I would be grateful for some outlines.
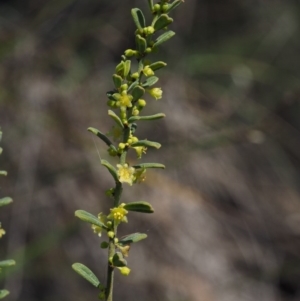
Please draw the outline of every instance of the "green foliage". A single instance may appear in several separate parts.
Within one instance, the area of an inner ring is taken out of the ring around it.
[[[84,265],[80,263],[74,263],[72,266],[72,267],[78,274],[84,278],[94,286],[97,287],[100,285],[100,282],[93,272],[87,267]]]
[[[147,238],[147,235],[143,233],[134,233],[129,235],[128,235],[121,238],[118,243],[120,245],[126,245],[137,242],[139,241]]]
[[[2,270],[2,269],[8,267],[10,267],[16,264],[15,260],[9,259],[7,260],[0,261],[0,274]],[[5,206],[11,204],[13,200],[9,197],[5,197],[0,199],[0,207]],[[5,290],[0,290],[0,300],[9,294],[9,291],[4,289]],[[1,221],[0,224],[0,238],[7,233],[5,231],[2,227],[1,223]],[[8,172],[4,171],[0,171],[0,175],[2,175],[6,176]],[[2,138],[2,132],[0,128],[0,142]],[[2,147],[0,153],[1,154],[2,152]]]
[[[153,0],[148,2],[153,19],[149,24],[140,8],[132,8],[131,13],[136,26],[135,37],[135,43],[136,49],[127,49],[121,57],[121,62],[115,67],[115,72],[112,76],[114,89],[106,93],[108,99],[107,104],[110,108],[108,114],[116,124],[107,135],[92,127],[87,129],[97,136],[109,147],[108,154],[118,159],[119,163],[111,163],[106,160],[101,160],[101,164],[108,170],[115,182],[115,187],[107,190],[106,194],[113,199],[113,204],[109,214],[99,213],[97,217],[83,210],[76,210],[75,215],[83,221],[92,224],[93,231],[101,237],[102,232],[107,234],[107,240],[101,243],[100,247],[104,249],[108,248],[108,257],[107,282],[105,288],[99,286],[100,282],[90,269],[79,263],[73,264],[73,269],[95,286],[100,288],[100,297],[108,301],[112,301],[114,272],[115,268],[119,269],[120,273],[127,276],[130,272],[127,261],[123,257],[129,255],[130,244],[145,239],[148,235],[141,233],[136,233],[128,235],[120,239],[117,236],[117,228],[123,222],[128,223],[128,212],[147,213],[153,213],[154,209],[149,202],[139,201],[127,203],[120,203],[124,183],[131,185],[145,181],[146,170],[150,168],[164,169],[165,165],[158,163],[143,163],[132,165],[126,160],[128,152],[134,150],[138,160],[142,158],[148,148],[161,148],[160,143],[146,139],[140,139],[135,135],[138,121],[152,121],[166,117],[164,113],[159,113],[147,116],[139,115],[148,102],[142,98],[149,96],[157,100],[161,99],[163,92],[161,88],[155,86],[159,80],[155,72],[168,64],[162,61],[151,62],[145,59],[162,44],[174,36],[174,31],[167,31],[161,35],[157,32],[164,29],[174,21],[167,14],[184,1],[173,0],[175,1],[162,1],[155,4]],[[118,145],[114,145],[108,136],[112,136]],[[138,63],[137,69],[131,60],[136,59]]]
[[[153,207],[149,203],[145,202],[131,202],[133,203],[129,203],[125,204],[124,208],[129,211],[132,211],[146,213],[153,213],[154,211]]]

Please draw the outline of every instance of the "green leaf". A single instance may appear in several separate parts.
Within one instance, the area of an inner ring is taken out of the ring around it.
[[[0,291],[0,299],[4,298],[5,297],[9,294],[9,291],[5,289],[1,290]]]
[[[165,166],[163,164],[157,163],[142,163],[140,164],[132,166],[137,169],[142,168],[146,169],[149,168],[158,168],[165,169]]]
[[[162,14],[156,21],[154,24],[154,27],[155,31],[159,30],[164,28],[173,22],[173,19],[167,16],[169,15],[165,14]]]
[[[139,241],[147,238],[147,235],[143,233],[134,233],[123,237],[119,240],[118,244],[122,245],[126,245],[137,242]]]
[[[88,131],[94,134],[98,137],[109,146],[109,147],[113,145],[113,144],[107,136],[98,130],[92,127],[90,127],[89,126]]]
[[[153,0],[148,0],[148,2],[150,10],[151,12],[153,9]]]
[[[122,254],[123,253],[117,252],[116,252],[113,257],[112,262],[112,264],[116,267],[122,267],[127,266],[127,262],[124,258]]]
[[[105,160],[101,160],[101,164],[107,168],[110,173],[113,177],[116,182],[120,182],[119,181],[116,169],[107,161]]]
[[[116,71],[118,74],[122,73],[122,72],[124,69],[124,61],[121,61],[116,67]]]
[[[168,9],[165,11],[168,13],[173,10],[177,7],[182,3],[183,3],[183,0],[175,0],[173,3],[169,4],[168,5]]]
[[[136,24],[137,28],[141,30],[145,27],[146,21],[145,23],[145,18],[141,10],[137,8],[133,8],[131,11],[132,16],[135,24]]]
[[[83,210],[76,210],[75,212],[75,216],[79,218],[81,220],[85,222],[87,222],[91,224],[95,225],[104,229],[108,229],[98,218],[90,213]]]
[[[154,71],[155,71],[164,67],[168,65],[166,63],[162,61],[158,61],[158,62],[153,63],[149,65],[150,68]]]
[[[0,175],[7,176],[7,171],[2,171],[4,170],[0,171]]]
[[[145,147],[153,147],[157,149],[159,149],[161,146],[161,144],[157,142],[153,142],[148,140],[140,140],[136,142],[131,144],[132,147],[144,146]]]
[[[137,80],[133,82],[128,88],[127,92],[129,92],[135,88],[139,83],[139,81]]]
[[[140,54],[144,54],[147,47],[147,44],[146,39],[145,39],[139,35],[136,35],[136,40],[137,50],[138,50]]]
[[[135,101],[139,99],[144,95],[145,91],[145,89],[138,85],[136,85],[133,89],[132,91],[133,101]]]
[[[114,94],[117,92],[115,91],[108,91],[106,94],[109,99],[115,101],[116,101],[116,97],[115,99]]]
[[[142,86],[147,88],[148,87],[149,87],[155,84],[159,79],[159,78],[155,76],[150,76],[152,77],[148,77],[147,80],[142,83]]]
[[[160,113],[156,114],[147,116],[132,116],[128,119],[128,123],[132,123],[136,121],[140,120],[144,121],[143,120],[147,121],[148,120],[155,120],[160,119],[165,117],[166,115],[162,113]]]
[[[157,38],[154,44],[153,43],[153,48],[157,47],[161,44],[165,42],[171,38],[175,35],[175,32],[172,31],[168,31],[166,32]]]
[[[108,115],[115,121],[117,125],[121,127],[123,130],[124,126],[121,120],[112,110],[108,110]]]
[[[122,81],[123,81],[122,77],[116,74],[113,74],[113,78],[114,84],[116,88],[120,88],[121,84],[122,86]]]
[[[10,259],[6,260],[0,261],[0,268],[14,266],[16,264],[15,260]]]
[[[0,156],[2,154],[3,150],[4,149],[0,147]]]
[[[5,198],[1,198],[0,201],[0,207],[3,206],[7,205],[13,202],[13,200],[9,197],[3,197]]]
[[[100,283],[100,282],[93,272],[87,267],[84,265],[80,263],[74,263],[72,266],[72,267],[77,273],[88,281],[93,285],[96,287],[99,287]]]
[[[126,60],[124,63],[124,73],[123,73],[125,78],[126,76],[127,78],[128,73],[129,74],[131,66],[131,62],[130,60]]]
[[[124,207],[126,210],[131,211],[145,213],[153,213],[154,211],[153,207],[148,202],[144,202],[140,201],[142,202],[135,202],[127,203]]]

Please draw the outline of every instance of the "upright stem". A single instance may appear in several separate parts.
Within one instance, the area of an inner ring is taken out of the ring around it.
[[[114,238],[109,238],[108,257],[107,278],[106,289],[105,293],[106,299],[106,301],[113,301],[113,292],[114,272],[114,268],[110,263],[110,258],[114,257],[115,251],[115,245]],[[116,185],[114,195],[114,207],[118,207],[120,200],[123,188],[122,187],[122,183],[120,182],[116,182]],[[114,231],[116,237],[117,231],[117,226],[114,225]]]
[[[113,301],[113,290],[114,272],[114,267],[112,266],[111,265],[109,261],[108,260],[107,277],[106,294],[106,301]],[[113,238],[109,238],[109,246],[108,257],[109,259],[113,257],[115,253],[115,247],[114,240]]]

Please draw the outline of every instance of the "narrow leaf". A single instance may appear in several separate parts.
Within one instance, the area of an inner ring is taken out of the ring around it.
[[[155,71],[164,67],[168,65],[166,63],[162,61],[158,61],[158,62],[153,63],[149,65],[150,68],[154,71]]]
[[[124,63],[122,60],[116,67],[116,71],[118,74],[122,73],[122,72],[124,69]]]
[[[7,176],[7,171],[2,171],[4,170],[0,171],[0,175]]]
[[[169,15],[165,14],[162,14],[156,21],[154,24],[154,27],[155,31],[159,30],[164,28],[173,22],[173,19],[167,16]]]
[[[9,294],[9,291],[5,289],[1,290],[0,291],[0,299],[4,298],[5,297]]]
[[[131,11],[132,16],[135,24],[136,24],[137,28],[142,30],[145,26],[146,22],[145,23],[145,18],[141,10],[137,8],[133,8]]]
[[[116,74],[113,74],[113,78],[114,84],[116,88],[120,88],[120,87],[122,84],[122,79],[123,81],[122,77]]]
[[[130,60],[126,60],[124,63],[124,74],[123,72],[124,76],[125,77],[129,74],[131,66],[131,62]]]
[[[118,124],[116,125],[120,126],[123,130],[124,126],[121,120],[112,110],[108,110],[108,115]]]
[[[144,54],[147,47],[147,44],[146,39],[145,39],[139,35],[136,35],[136,42],[137,48],[140,54]]]
[[[182,3],[183,3],[183,0],[175,0],[173,3],[169,4],[168,5],[168,9],[165,11],[168,13],[177,7]]]
[[[140,168],[145,168],[143,169],[152,168],[158,168],[165,169],[165,166],[163,164],[157,163],[142,163],[140,164],[132,166],[137,169]]]
[[[153,9],[153,0],[148,0],[148,2],[150,10],[151,12]]]
[[[161,146],[161,144],[156,142],[154,142],[147,140],[140,140],[136,142],[131,144],[132,147],[142,146],[147,147],[153,147],[157,149],[159,149]]]
[[[133,90],[138,84],[139,83],[138,80],[136,81],[134,81],[128,88],[127,92],[131,92],[131,90]]]
[[[144,121],[143,120],[147,121],[150,120],[155,120],[160,119],[165,117],[166,115],[162,113],[160,113],[156,114],[147,116],[132,116],[128,119],[128,123],[132,123],[136,121],[140,120]]]
[[[159,78],[155,76],[150,76],[152,77],[148,77],[147,80],[142,83],[142,86],[147,88],[148,87],[149,87],[155,84],[159,79]]]
[[[87,222],[91,224],[95,225],[104,229],[107,229],[107,227],[95,216],[90,213],[83,210],[78,210],[76,211],[75,212],[75,216],[79,218],[81,220],[85,222]]]
[[[6,260],[0,261],[0,268],[14,266],[16,264],[15,260],[10,259]]]
[[[127,266],[127,262],[124,258],[122,254],[123,253],[117,252],[116,252],[113,257],[112,262],[112,264],[116,267],[122,267]]]
[[[2,154],[3,150],[4,149],[0,147],[0,156]]]
[[[125,245],[132,243],[134,243],[147,238],[147,235],[143,233],[134,233],[123,237],[119,240],[118,244]]]
[[[5,198],[1,198],[0,201],[0,207],[3,206],[7,205],[13,202],[13,200],[9,197],[3,197]]]
[[[110,147],[112,144],[113,146],[113,144],[107,136],[98,130],[92,127],[90,127],[89,126],[88,131],[94,134],[98,137]]]
[[[165,42],[171,38],[175,35],[175,32],[171,31],[168,31],[166,32],[157,38],[154,44],[153,45],[154,48],[159,46],[161,44]]]
[[[72,266],[72,267],[77,273],[88,281],[93,285],[96,287],[98,287],[100,284],[100,282],[96,276],[89,268],[84,265],[80,263],[74,263]]]
[[[144,95],[145,91],[145,89],[138,85],[134,87],[132,91],[133,101],[135,101],[142,97]]]
[[[110,173],[113,177],[116,182],[120,182],[119,181],[116,169],[107,161],[105,160],[101,160],[101,164],[107,168]]]
[[[148,202],[144,202],[140,201],[142,202],[135,202],[127,203],[124,207],[126,210],[131,211],[145,213],[153,213],[154,211],[153,207]]]

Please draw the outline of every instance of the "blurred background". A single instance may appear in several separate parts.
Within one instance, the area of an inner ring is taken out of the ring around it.
[[[148,239],[133,246],[128,261],[132,271],[130,277],[122,277],[117,272],[115,299],[126,301],[293,301],[300,300],[300,91],[300,4],[298,0],[188,0],[171,15],[176,21],[170,27],[177,35],[162,46],[160,52],[152,58],[167,61],[168,67],[158,72],[165,97],[157,102],[149,98],[145,114],[164,112],[168,118],[150,123],[139,123],[138,137],[160,142],[163,146],[159,151],[149,150],[142,162],[160,162],[167,166],[166,171],[148,170],[146,182],[132,187],[125,186],[123,201],[145,200],[153,204],[156,210],[154,215],[130,214],[128,224],[121,227],[120,236],[137,231],[147,233]],[[71,263],[80,262],[92,268],[103,283],[106,275],[106,252],[99,249],[100,241],[87,225],[74,217],[75,209],[83,209],[95,214],[108,211],[111,203],[103,192],[114,185],[110,175],[100,164],[98,152],[106,159],[106,146],[85,130],[89,125],[108,133],[113,123],[107,116],[106,94],[113,86],[111,77],[123,51],[134,46],[134,25],[130,12],[131,7],[141,7],[149,18],[147,1],[69,0],[1,0],[0,5],[0,122],[3,131],[1,169],[8,170],[8,176],[1,179],[1,197],[8,195],[14,199],[14,204],[1,209],[0,220],[7,233],[1,240],[0,259],[13,258],[18,262],[16,268],[7,271],[0,284],[11,291],[8,301],[97,300],[97,290],[74,272]]]

